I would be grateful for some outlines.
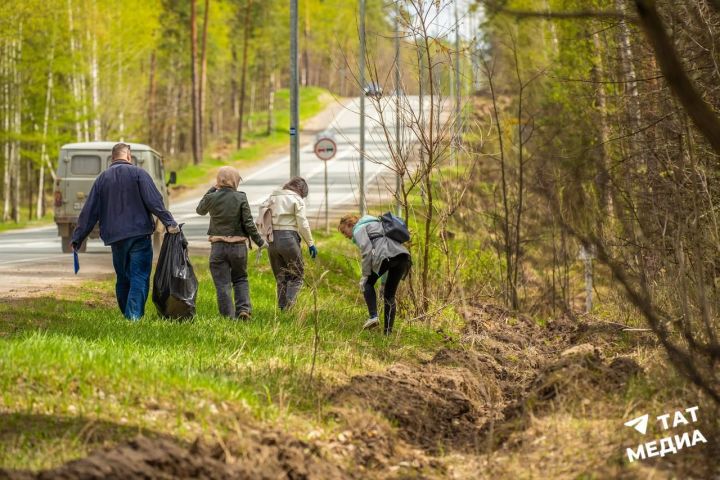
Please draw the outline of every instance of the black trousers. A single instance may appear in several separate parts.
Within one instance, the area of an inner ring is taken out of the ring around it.
[[[236,243],[214,242],[211,246],[211,250],[209,262],[210,271],[216,288],[218,307],[221,315],[228,317],[235,318],[242,313],[251,313],[251,305],[247,269],[247,247],[245,243]],[[233,304],[232,293],[235,297]]]
[[[378,279],[387,273],[387,277],[383,289],[384,313],[384,332],[387,336],[392,332],[396,311],[396,293],[400,282],[405,276],[411,265],[411,260],[409,255],[405,254],[400,254],[382,262],[378,273],[373,272],[367,279],[364,288],[364,296],[368,309],[369,314],[371,318],[377,316],[377,296],[375,288]]]

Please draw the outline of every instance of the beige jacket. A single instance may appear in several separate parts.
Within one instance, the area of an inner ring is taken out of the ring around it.
[[[303,199],[297,194],[290,190],[276,190],[271,194],[270,199],[272,203],[271,209],[272,213],[272,226],[274,230],[286,230],[297,231],[309,246],[313,246],[314,244],[310,227],[305,211],[305,205]]]

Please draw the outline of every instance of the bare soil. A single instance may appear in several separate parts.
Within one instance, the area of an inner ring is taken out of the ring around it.
[[[558,399],[590,399],[608,392],[623,392],[632,377],[643,374],[642,369],[630,357],[605,355],[605,348],[618,334],[618,326],[583,320],[560,319],[544,326],[493,305],[478,305],[464,312],[466,323],[458,348],[441,348],[430,361],[418,364],[397,364],[382,372],[353,377],[348,383],[331,391],[329,413],[338,427],[334,436],[304,442],[279,432],[249,430],[231,444],[208,445],[200,442],[188,446],[166,439],[140,438],[45,472],[0,472],[0,478],[16,479],[175,478],[280,478],[295,479],[390,478],[445,478],[451,474],[445,462],[447,454],[469,455],[473,458],[499,448],[512,449],[519,433],[528,431],[530,419],[548,409]]]
[[[110,480],[183,479],[308,479],[339,479],[350,478],[342,470],[320,457],[317,449],[308,444],[281,434],[269,432],[261,433],[254,432],[247,435],[235,446],[210,445],[197,441],[188,447],[167,439],[152,439],[140,437],[110,449],[97,451],[86,458],[69,462],[57,468],[37,473],[0,471],[0,479],[15,480],[35,480],[106,479]]]
[[[640,367],[631,358],[621,357],[606,361],[599,350],[589,343],[571,348],[590,327],[587,323],[561,319],[543,328],[527,317],[513,315],[501,308],[491,305],[480,305],[467,312],[461,349],[445,349],[438,351],[432,360],[420,365],[394,365],[385,372],[358,376],[331,394],[331,401],[337,404],[352,405],[379,412],[397,427],[401,439],[434,455],[455,450],[478,453],[505,441],[511,432],[523,428],[528,404],[536,412],[543,402],[548,402],[559,395],[584,392],[586,385],[602,386],[604,390],[623,389],[631,377],[641,373]]]

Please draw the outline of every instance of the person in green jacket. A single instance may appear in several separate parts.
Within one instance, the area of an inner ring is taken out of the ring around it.
[[[218,307],[221,315],[237,319],[249,319],[252,311],[247,272],[248,247],[250,238],[260,248],[265,248],[266,244],[257,230],[246,194],[237,190],[241,179],[238,171],[234,168],[226,166],[219,169],[215,185],[203,196],[195,211],[200,215],[211,214],[208,232],[211,249],[209,261],[210,270],[217,292]],[[233,290],[235,298],[234,304],[232,297]]]

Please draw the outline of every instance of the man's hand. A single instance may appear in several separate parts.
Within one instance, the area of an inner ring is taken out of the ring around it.
[[[180,230],[179,226],[175,225],[176,226],[167,226],[166,229],[167,233],[171,234],[175,234],[180,233]]]
[[[79,244],[78,246],[75,242],[71,242],[70,245],[72,251],[77,252],[79,251]]]
[[[367,277],[363,276],[360,281],[359,284],[359,288],[362,293],[364,293],[366,281],[367,281]]]
[[[313,245],[309,247],[309,253],[312,259],[314,259],[317,257],[318,251],[316,246],[314,245]]]

